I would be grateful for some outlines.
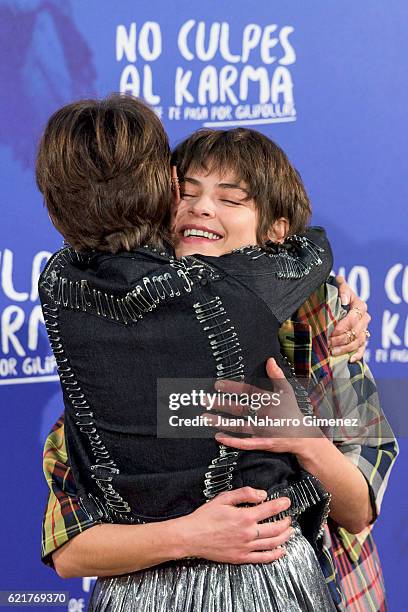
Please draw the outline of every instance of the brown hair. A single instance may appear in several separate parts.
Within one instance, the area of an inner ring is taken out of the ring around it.
[[[79,251],[94,249],[116,253],[120,250],[131,250],[144,243],[160,247],[168,237],[167,230],[172,202],[170,178],[170,151],[167,136],[157,115],[140,100],[127,96],[116,94],[102,100],[83,100],[69,104],[56,111],[49,120],[39,145],[36,167],[37,184],[44,197],[51,220],[69,244]]]
[[[254,200],[260,219],[257,234],[258,243],[262,244],[266,240],[268,232],[277,218],[284,217],[288,219],[290,227],[289,233],[293,234],[305,231],[311,214],[311,205],[300,176],[280,147],[264,135],[252,129],[237,128],[229,130],[200,129],[178,146],[173,153],[172,163],[177,164],[181,182],[186,173],[200,169],[210,172],[216,171],[220,173],[230,171],[234,173],[236,180],[243,180],[246,184],[250,199]]]

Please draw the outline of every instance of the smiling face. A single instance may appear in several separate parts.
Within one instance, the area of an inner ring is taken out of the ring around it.
[[[173,217],[173,229],[175,240],[175,251],[177,257],[195,254],[199,254],[211,256],[219,256],[246,245],[252,245],[257,243],[258,212],[253,200],[249,198],[245,183],[236,179],[232,172],[225,171],[221,176],[218,172],[209,173],[202,169],[197,169],[192,172],[187,171],[181,186],[181,199],[175,210]]]

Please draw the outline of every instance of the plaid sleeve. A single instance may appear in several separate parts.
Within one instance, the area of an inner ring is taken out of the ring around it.
[[[361,471],[368,483],[373,507],[374,519],[380,514],[381,506],[391,471],[399,451],[398,444],[390,426],[381,408],[379,397],[375,381],[367,364],[362,360],[355,363],[349,363],[348,355],[337,357],[330,356],[330,364],[333,380],[341,381],[339,385],[341,401],[347,400],[348,405],[341,408],[341,413],[357,417],[362,425],[360,434],[354,439],[346,438],[339,444],[339,448]],[[344,317],[346,312],[342,306],[336,285],[326,284],[327,302],[330,308],[330,314],[327,318],[327,330],[329,338],[334,329],[335,323]]]
[[[98,523],[98,521],[91,519],[80,506],[76,491],[76,487],[68,460],[65,443],[64,428],[64,419],[63,414],[54,425],[45,442],[43,458],[43,471],[49,487],[49,494],[42,525],[42,561],[53,568],[52,553],[75,536]]]
[[[349,364],[348,357],[332,357],[329,350],[328,341],[336,323],[346,315],[346,311],[342,308],[334,278],[314,292],[293,317],[282,325],[279,333],[282,351],[295,367],[296,375],[307,377],[314,388],[325,387],[325,381],[335,381],[337,399],[341,399],[339,406],[340,411],[345,402],[364,415],[365,421],[370,423],[370,436],[358,439],[343,439],[338,445],[339,450],[361,470],[368,483],[374,516],[378,516],[392,466],[398,454],[398,445],[381,410],[374,382],[368,367],[363,363]],[[321,566],[334,601],[340,610],[356,611],[367,610],[382,612],[386,610],[385,593],[380,561],[371,532],[372,524],[358,534],[351,534],[328,519],[323,547],[326,555],[320,559]]]
[[[307,372],[321,397],[323,388],[326,398],[330,387],[330,410],[336,412],[335,416],[355,416],[365,425],[363,434],[355,437],[336,435],[336,444],[341,452],[349,458],[362,472],[368,483],[373,510],[374,518],[378,516],[391,469],[398,454],[398,445],[391,429],[381,409],[375,383],[368,366],[361,361],[354,364],[349,363],[348,356],[332,357],[329,350],[328,341],[336,323],[346,315],[346,310],[342,307],[336,284],[328,281],[314,292],[300,308],[290,322],[285,322],[281,336],[283,350],[294,365],[297,373],[302,374]],[[357,539],[340,528],[347,542],[348,549],[351,538]],[[308,328],[310,338],[305,344],[304,337]],[[369,529],[362,532],[360,540],[364,538],[364,533],[369,533]],[[292,326],[292,337],[289,335]]]

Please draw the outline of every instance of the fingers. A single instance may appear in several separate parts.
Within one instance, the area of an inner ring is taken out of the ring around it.
[[[371,320],[371,316],[367,313],[364,313],[364,314],[361,318],[356,324],[353,328],[357,336],[358,335],[359,335],[367,329],[369,324]]]
[[[294,529],[292,527],[288,527],[285,531],[278,536],[274,537],[266,538],[257,538],[251,545],[251,549],[254,551],[270,551],[274,549],[278,546],[285,544],[294,533]]]
[[[285,556],[287,551],[283,548],[279,548],[269,551],[265,552],[256,552],[250,553],[246,556],[245,560],[241,561],[241,563],[270,563],[275,561]]]
[[[248,513],[248,518],[251,523],[256,523],[277,515],[290,507],[291,503],[290,499],[286,497],[282,497],[265,502],[267,495],[266,491],[256,489],[248,486],[218,494],[210,503],[216,502],[225,505],[236,505],[244,503],[253,503],[258,505],[241,509]],[[272,535],[276,536],[289,526],[291,521],[289,517],[286,518],[268,526],[268,536]],[[261,527],[264,531],[265,526]]]
[[[245,434],[249,434],[253,433],[253,428],[248,424],[228,424],[226,418],[223,418],[222,424],[217,424],[219,416],[206,413],[201,415],[206,418],[206,425],[215,429],[218,429],[224,432]],[[233,421],[230,422],[233,423]]]
[[[267,390],[258,388],[252,385],[246,383],[225,379],[216,382],[214,386],[216,390],[225,394],[225,400],[216,401],[212,406],[212,410],[237,416],[248,417],[248,405],[231,402],[228,398],[228,394],[245,395],[250,398],[253,393],[265,395],[269,393]],[[269,378],[278,387],[277,391],[281,391],[284,393],[293,394],[293,388],[287,380],[282,370],[277,364],[274,358],[269,358],[266,363],[266,371]],[[229,428],[223,427],[224,430],[245,433],[250,433],[246,428]],[[216,426],[212,422],[210,426]],[[204,400],[203,404],[208,405]]]
[[[282,370],[277,364],[275,359],[271,357],[267,360],[266,365],[266,370],[269,378],[286,379]]]
[[[348,341],[349,339],[347,335],[341,336],[336,338],[332,338],[331,347],[331,351],[332,355],[337,356],[346,354],[351,353],[358,353],[360,359],[363,355],[367,345],[367,336],[364,329],[360,333],[356,333],[355,339],[351,342]],[[354,359],[355,362],[358,359]]]
[[[247,486],[218,494],[210,503],[220,503],[234,506],[243,503],[251,503],[258,504],[268,496],[266,491]]]
[[[278,514],[286,510],[290,507],[291,503],[290,499],[286,497],[282,497],[264,502],[253,507],[248,509],[248,511],[252,518],[257,522],[262,521]]]
[[[351,292],[350,308],[356,308],[361,311],[362,315],[363,314],[367,312],[367,303],[362,300],[353,292]]]
[[[353,306],[348,315],[337,324],[329,342],[331,353],[335,356],[343,355],[349,353],[354,353],[349,360],[355,362],[362,358],[367,345],[367,328],[372,318],[367,311],[366,304],[358,299],[358,307]],[[350,343],[350,337],[355,338]]]
[[[243,450],[265,450],[271,446],[271,439],[266,437],[246,438],[240,438],[232,436],[227,435],[223,433],[217,433],[214,438],[219,442],[227,446]]]
[[[260,447],[261,444],[265,445],[265,438],[261,439],[257,438],[238,438],[235,436],[229,436],[222,432],[215,434],[215,439],[222,444],[225,444],[225,446],[230,446],[244,450],[254,450]]]
[[[240,417],[244,417],[248,416],[248,406],[246,405],[234,403],[229,401],[227,394],[223,399],[219,401],[212,402],[211,406],[211,410],[222,413]],[[201,403],[205,406],[210,406],[210,402],[205,397]],[[209,411],[203,415],[204,416],[209,416]]]
[[[340,321],[336,323],[335,328],[331,337],[332,341],[335,336],[341,336],[351,329],[354,329],[359,326],[361,319],[358,313],[354,310],[350,310],[344,318]]]
[[[343,276],[337,274],[336,281],[338,285],[338,290],[342,306],[346,306],[352,303],[355,299],[357,297],[345,280]]]
[[[371,317],[368,312],[360,313],[355,309],[351,309],[347,315],[340,321],[336,325],[332,335],[332,338],[337,335],[340,335],[352,329],[358,333],[362,330],[367,328],[371,320]]]
[[[352,363],[354,363],[363,359],[367,343],[365,343],[359,347],[357,351],[350,357],[349,361]]]
[[[354,339],[350,343],[350,337],[355,336],[348,334],[349,335],[344,334],[332,339],[331,346],[331,351],[333,355],[337,355],[349,353],[356,350],[363,344],[365,344],[365,332],[364,334],[364,338],[362,334],[358,335],[356,334]]]
[[[225,379],[216,382],[214,386],[217,391],[235,393],[238,395],[246,393],[248,395],[254,392],[255,388],[251,385],[241,382]]]
[[[292,521],[291,517],[285,517],[285,518],[272,523],[271,522],[265,523],[257,523],[253,532],[253,539],[259,540],[266,539],[270,539],[280,537],[285,533],[287,533],[288,529],[292,529],[291,527]],[[257,532],[260,534],[257,536]]]
[[[341,321],[336,324],[329,343],[331,348],[338,347],[342,347],[342,351],[332,351],[334,355],[339,355],[358,350],[361,346],[366,344],[366,338],[360,334],[367,329],[371,318],[367,311],[367,304],[357,296],[345,282],[343,277],[337,275],[336,279],[339,285],[339,294],[343,305],[349,304],[350,308],[348,314]],[[355,332],[355,336],[359,338],[359,342],[350,343],[346,333],[352,330]],[[360,357],[361,351],[358,352]],[[348,349],[344,350],[345,346]]]
[[[367,341],[365,341],[363,345],[362,343],[359,348],[356,351],[356,352],[351,355],[350,360],[349,358],[350,363],[354,363],[363,359],[365,351],[367,347]],[[364,336],[366,338],[365,333]]]
[[[277,364],[274,358],[269,358],[266,363],[266,369],[268,377],[273,381],[271,382],[277,381],[277,384],[283,392],[288,393],[293,392],[292,387],[286,378],[281,368]]]

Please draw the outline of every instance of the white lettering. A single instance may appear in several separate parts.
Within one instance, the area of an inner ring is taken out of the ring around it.
[[[349,273],[347,281],[350,286],[360,297],[363,301],[367,301],[370,296],[370,278],[369,273],[367,268],[363,266],[354,266]]]
[[[6,248],[3,253],[3,259],[2,264],[1,277],[2,287],[5,294],[9,299],[13,301],[22,302],[28,300],[29,296],[28,292],[19,292],[14,289],[13,281],[12,277],[13,267],[13,255],[12,251]]]
[[[124,25],[117,26],[116,33],[116,60],[121,61],[125,55],[128,62],[136,62],[136,23],[132,22],[130,26],[129,33]]]
[[[197,30],[196,41],[196,50],[197,58],[203,61],[211,61],[216,54],[218,48],[218,44],[220,35],[221,24],[216,22],[211,25],[209,38],[209,42],[207,50],[205,48],[205,32],[206,26],[205,22],[199,22]]]
[[[234,105],[238,103],[238,99],[233,91],[231,87],[236,81],[238,77],[238,71],[236,67],[230,65],[226,65],[221,69],[219,77],[220,101],[224,103],[228,100],[230,102]]]
[[[296,54],[294,49],[288,39],[290,35],[294,30],[294,28],[290,26],[284,26],[281,30],[279,36],[281,45],[285,52],[285,55],[278,61],[282,65],[288,65],[293,64],[296,60]]]
[[[16,371],[17,360],[14,358],[2,358],[4,359],[0,359],[0,377],[15,376],[17,376],[17,369]]]
[[[26,354],[19,340],[14,333],[22,329],[25,317],[23,309],[17,306],[12,305],[5,308],[1,316],[2,346],[2,351],[4,355],[8,355],[10,348],[10,344],[11,344],[18,356],[25,356]]]
[[[133,96],[137,97],[141,95],[141,83],[139,71],[133,64],[128,64],[122,72],[120,82],[120,93],[129,93]],[[142,94],[147,103],[154,105],[159,104],[161,99],[159,95],[154,94],[153,89],[153,83],[152,70],[150,65],[145,65],[143,68],[143,77]]]
[[[194,98],[188,89],[189,84],[192,76],[192,72],[193,71],[189,70],[184,73],[183,68],[178,67],[176,71],[175,82],[175,102],[176,106],[181,106],[185,99],[187,103],[194,103]]]
[[[190,32],[196,23],[192,18],[182,25],[179,31],[178,38],[178,47],[181,54],[186,60],[190,61],[194,59],[193,53],[189,50],[187,38]]]
[[[52,356],[47,356],[43,359],[39,356],[34,357],[27,357],[23,360],[22,365],[22,372],[26,375],[39,375],[50,374],[54,373],[56,367],[55,358]]]
[[[284,103],[288,105],[293,105],[293,84],[291,75],[288,69],[282,66],[276,68],[272,77],[271,88],[271,99],[272,103],[277,103],[280,95],[282,94],[284,99]]]
[[[406,303],[408,303],[408,266],[404,267],[402,263],[397,263],[390,268],[386,276],[384,285],[387,297],[392,303],[396,304],[400,304],[402,300]],[[398,278],[400,274],[404,268],[402,279],[402,297],[397,293],[396,284]]]
[[[159,104],[161,100],[160,96],[153,93],[153,85],[152,70],[150,66],[146,65],[144,68],[143,91],[143,97],[145,101],[149,104],[153,106]]]
[[[216,103],[218,99],[218,77],[216,67],[209,65],[204,68],[201,73],[200,78],[198,92],[198,100],[199,104],[204,105],[207,103],[207,96],[210,103]]]
[[[397,346],[401,345],[401,340],[397,334],[396,335],[395,329],[399,321],[400,315],[397,313],[391,314],[391,311],[385,310],[383,314],[382,327],[382,345],[384,349],[389,349],[392,344]]]
[[[129,31],[124,24],[117,26],[116,33],[116,61],[120,61],[125,57],[129,63],[135,63],[137,59],[136,47],[140,56],[147,61],[154,61],[162,54],[162,38],[160,26],[157,22],[147,21],[142,25],[138,40],[137,39],[137,27],[135,21],[130,24]]]
[[[243,64],[248,61],[251,50],[255,49],[259,43],[262,34],[262,30],[260,26],[255,24],[248,24],[245,28],[243,33],[242,56],[241,60]]]
[[[29,318],[28,329],[28,348],[33,351],[37,349],[38,343],[38,328],[40,323],[44,325],[44,320],[42,310],[40,305],[36,305],[33,309],[31,313]]]
[[[123,69],[120,80],[120,93],[129,93],[133,96],[138,97],[140,94],[140,79],[138,70],[135,65],[129,64]]]
[[[160,26],[157,22],[148,21],[143,24],[140,32],[138,44],[138,49],[142,58],[147,61],[154,61],[162,54],[162,38]],[[149,39],[151,36],[151,46],[149,43]]]
[[[225,22],[221,23],[220,46],[220,53],[223,58],[228,62],[232,63],[236,63],[240,61],[240,55],[234,55],[230,52],[229,45],[229,24]]]
[[[270,50],[276,46],[279,41],[277,37],[271,36],[277,29],[277,24],[273,24],[265,27],[262,37],[261,46],[261,58],[263,63],[267,64],[271,64],[276,61],[277,57],[270,54]]]
[[[259,102],[262,104],[266,103],[269,99],[269,80],[267,71],[265,67],[260,67],[256,69],[248,65],[243,68],[240,80],[240,100],[246,101],[248,97],[248,81],[259,81]]]

